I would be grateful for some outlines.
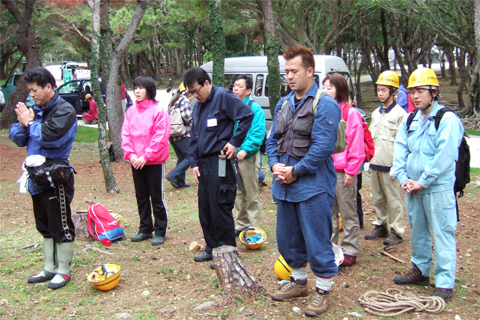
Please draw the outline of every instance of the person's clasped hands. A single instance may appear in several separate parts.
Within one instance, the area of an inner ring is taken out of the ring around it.
[[[143,168],[146,163],[147,162],[143,156],[142,155],[139,159],[134,153],[129,159],[132,165],[135,169],[139,170],[143,169]]]

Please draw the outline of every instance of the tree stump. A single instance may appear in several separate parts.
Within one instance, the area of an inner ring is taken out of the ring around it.
[[[96,240],[89,234],[87,213],[79,212],[72,214],[72,220],[75,226],[75,228],[76,240],[90,242]]]
[[[237,248],[232,246],[222,246],[212,250],[212,254],[219,285],[223,287],[230,292],[240,292],[245,293],[249,292],[256,293],[265,291],[265,289],[245,267],[238,256]]]

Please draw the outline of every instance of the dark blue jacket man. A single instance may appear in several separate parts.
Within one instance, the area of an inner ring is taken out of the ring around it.
[[[18,121],[11,126],[9,136],[19,147],[27,147],[27,156],[38,155],[43,156],[49,159],[68,159],[77,130],[76,114],[73,107],[55,92],[55,80],[51,73],[44,68],[38,67],[28,70],[24,75],[24,79],[28,84],[29,92],[35,102],[34,108],[29,109],[21,102],[17,103],[16,110]],[[75,228],[71,218],[70,204],[74,195],[74,179],[72,173],[67,181],[54,187],[39,188],[29,179],[28,188],[32,197],[36,228],[44,236],[45,268],[38,274],[27,279],[29,283],[37,283],[51,280],[47,287],[51,289],[57,289],[66,285],[70,279],[70,266],[74,251]]]
[[[195,261],[199,262],[212,260],[212,249],[224,245],[236,246],[233,212],[236,192],[236,179],[230,161],[226,159],[225,173],[224,177],[219,177],[219,156],[223,151],[228,159],[234,158],[237,152],[237,148],[241,146],[247,134],[253,119],[253,113],[250,108],[230,91],[224,88],[213,86],[209,76],[201,67],[193,67],[185,71],[183,81],[189,91],[198,101],[194,107],[189,152],[189,158],[195,180],[199,184],[198,195],[199,217],[206,243],[205,251],[201,254],[194,257]],[[234,134],[235,121],[239,121],[237,130]]]

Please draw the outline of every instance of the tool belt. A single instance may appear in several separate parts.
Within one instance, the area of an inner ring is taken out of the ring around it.
[[[70,165],[68,159],[49,159],[47,158],[45,162],[38,166],[25,166],[27,172],[29,176],[35,187],[40,189],[45,188],[51,187],[53,188],[61,184],[67,180],[71,175],[74,170]]]

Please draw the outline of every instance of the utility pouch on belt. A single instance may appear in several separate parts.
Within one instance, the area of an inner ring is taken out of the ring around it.
[[[49,159],[47,158],[45,162],[38,166],[25,166],[27,172],[35,187],[40,188],[56,187],[64,182],[69,178],[72,173],[72,169],[76,173],[69,163],[68,159]]]
[[[226,155],[221,154],[219,155],[218,166],[218,176],[221,177],[226,177]]]

